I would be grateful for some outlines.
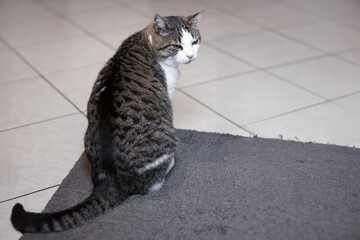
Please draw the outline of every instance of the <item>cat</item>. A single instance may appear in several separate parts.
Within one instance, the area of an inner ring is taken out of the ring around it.
[[[159,190],[163,185],[165,177],[174,165],[174,154],[178,140],[175,135],[171,102],[179,75],[179,65],[190,63],[197,58],[201,40],[198,28],[198,22],[204,11],[185,17],[174,16],[164,17],[156,14],[152,23],[147,27],[125,39],[112,58],[108,61],[100,72],[94,84],[92,92],[88,102],[87,114],[88,124],[84,139],[85,145],[85,153],[92,167],[91,177],[93,184],[92,194],[82,202],[68,209],[52,213],[34,213],[25,211],[22,205],[18,203],[13,207],[11,219],[14,228],[23,233],[42,233],[63,231],[83,224],[120,204],[132,195],[146,193]]]

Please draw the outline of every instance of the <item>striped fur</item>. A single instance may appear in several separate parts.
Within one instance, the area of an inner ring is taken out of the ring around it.
[[[13,209],[11,219],[13,226],[22,233],[49,232],[56,232],[76,227],[88,221],[125,201],[130,196],[136,194],[145,194],[150,191],[160,189],[167,173],[174,163],[173,157],[177,142],[174,132],[171,102],[168,91],[167,80],[163,64],[171,63],[175,67],[180,64],[178,57],[182,50],[182,37],[185,32],[191,35],[188,39],[187,46],[193,46],[196,52],[200,42],[200,35],[197,29],[197,22],[201,15],[200,13],[187,17],[163,17],[155,15],[153,23],[143,30],[136,33],[125,40],[115,54],[106,64],[100,72],[92,90],[87,109],[88,127],[85,136],[85,152],[92,166],[93,191],[87,199],[73,207],[55,213],[36,213],[26,212],[21,204],[16,204]]]

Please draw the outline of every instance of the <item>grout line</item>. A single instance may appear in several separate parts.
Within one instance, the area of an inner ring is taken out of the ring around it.
[[[329,99],[330,102],[335,101],[348,97],[355,95],[360,93],[360,90],[357,90],[357,91],[350,93],[344,95]]]
[[[64,98],[74,107],[81,113],[83,112],[63,93],[57,88],[36,68],[24,57],[13,47],[5,40],[0,36],[0,41],[1,41],[16,55],[26,64],[35,72],[37,73],[40,78],[41,78],[48,84],[57,92]]]
[[[329,54],[322,54],[324,55],[319,55],[303,59],[293,61],[281,64],[269,66],[269,67],[262,68],[260,69],[268,70],[272,69],[277,68],[288,66],[294,65],[296,64],[305,62],[319,59],[328,57],[331,55]]]
[[[206,46],[207,44],[207,46],[212,48],[224,54],[233,58],[246,64],[251,66],[256,69],[260,70],[260,68],[259,67],[255,65],[250,62],[247,61],[232,54],[227,52],[227,51],[221,49],[216,46],[213,46],[215,45],[211,43],[206,41],[203,41]]]
[[[352,65],[354,65],[358,67],[360,67],[360,64],[357,63],[347,59],[339,55],[335,55],[336,57],[337,58]]]
[[[277,75],[274,73],[265,69],[263,71],[268,74],[284,82],[294,86],[302,90],[311,94],[320,98],[324,100],[328,100],[327,98],[311,90],[304,87],[282,77]]]
[[[280,30],[290,28],[305,26],[312,25],[318,23],[319,21],[323,21],[323,19],[322,18],[318,18],[318,19],[306,22],[300,22],[291,24],[283,25],[275,27],[265,27],[269,30]]]
[[[177,90],[190,98],[203,106],[217,115],[231,123],[241,129],[253,136],[257,135],[253,132],[247,129],[242,126],[241,126],[228,118],[214,110],[208,106],[191,95],[180,89]]]
[[[313,104],[302,107],[292,110],[278,114],[265,118],[251,122],[244,124],[244,126],[249,126],[258,123],[266,121],[277,118],[293,113],[297,112],[314,107],[320,105],[330,102],[326,100],[324,101]]]
[[[62,37],[58,39],[45,41],[43,42],[38,42],[30,44],[24,45],[14,45],[13,47],[16,49],[25,49],[35,47],[41,47],[41,46],[53,44],[67,42],[74,40],[81,39],[87,37],[82,31],[80,36],[80,34],[69,37]],[[55,26],[54,24],[53,26]]]
[[[274,33],[289,40],[294,41],[298,43],[306,46],[313,49],[324,53],[329,56],[333,57],[346,62],[355,66],[360,67],[360,64],[350,61],[339,56],[339,54],[355,49],[360,48],[360,45],[356,47],[349,49],[331,53],[307,43],[282,33],[277,30],[279,30],[284,29],[289,27],[273,29],[268,28],[264,27],[269,30],[270,30]],[[282,2],[279,3],[281,4],[294,9],[302,11],[306,13],[311,14],[321,19],[321,21],[328,21],[347,27],[357,31],[360,33],[360,29],[350,25],[342,22],[338,20],[336,20],[337,17],[322,16],[297,7],[290,4],[286,4]],[[298,25],[300,26],[311,25],[309,24],[304,24],[302,25]],[[354,13],[348,15],[344,15],[344,16],[348,16],[354,14]],[[321,22],[319,21],[315,21],[312,23]]]
[[[264,32],[264,29],[256,29],[258,30],[253,30],[248,32],[238,33],[231,33],[230,35],[226,35],[224,38],[223,36],[210,38],[211,39],[207,40],[205,41],[213,42],[217,42],[222,43],[220,42],[225,41],[229,39],[233,39],[247,36],[259,33]],[[204,40],[201,41],[204,42]]]
[[[23,49],[45,45],[54,43],[63,42],[75,39],[83,38],[87,35],[84,35],[84,33],[80,32],[79,33],[67,36],[61,37],[60,39],[56,39],[44,40],[36,42],[24,44],[18,44],[14,45],[14,48],[19,49]],[[61,18],[60,20],[62,20]]]
[[[250,70],[243,72],[235,74],[225,76],[216,78],[214,79],[207,80],[197,83],[187,85],[180,87],[176,88],[179,89],[184,89],[197,86],[200,85],[209,83],[213,82],[220,81],[235,77],[249,74],[258,72],[258,70],[256,69],[252,70]]]
[[[359,116],[360,115],[342,106],[335,103],[335,101],[341,99],[355,95],[360,93],[360,91],[356,91],[351,93],[350,93],[337,97],[329,99],[328,99],[324,101],[309,105],[299,108],[289,111],[279,114],[271,116],[270,117],[259,120],[244,124],[244,126],[247,126],[258,123],[273,119],[289,114],[307,109],[320,105],[327,104],[325,103],[330,103],[334,104],[339,107],[351,113]]]
[[[79,66],[72,68],[60,70],[54,71],[45,74],[48,76],[52,76],[57,75],[64,73],[80,70],[90,68],[97,66],[99,66],[99,72],[106,63],[107,62],[95,62],[97,63],[92,63],[85,65]],[[94,83],[95,81],[97,76],[95,74],[94,79]]]
[[[133,12],[142,16],[144,16],[144,15],[148,17],[149,17],[150,20],[153,16],[146,12],[144,12],[138,9],[133,7],[132,5],[127,4],[127,3],[114,0],[112,0],[112,2]],[[160,0],[156,0],[155,2],[160,2]]]
[[[313,15],[320,18],[324,20],[332,20],[332,18],[337,17],[341,17],[354,14],[356,12],[345,14],[347,15],[332,16],[320,15],[319,13],[313,12],[307,9],[304,9],[300,7],[290,3],[288,3],[285,1],[281,1],[271,0],[277,3],[288,7],[296,10],[301,11],[305,13]]]
[[[342,108],[342,109],[355,115],[358,117],[360,117],[360,114],[350,109],[339,104],[335,102],[332,102],[333,104],[340,108]]]
[[[349,16],[354,15],[356,14],[352,14],[348,15],[336,17],[333,17],[329,19],[329,20],[334,22],[340,25],[353,29],[353,30],[360,31],[360,28],[358,27],[356,27],[350,24],[342,22],[339,18]]]
[[[360,50],[360,46],[356,46],[358,47],[353,47],[348,49],[336,52],[333,54],[337,54],[337,55],[346,53],[354,51],[356,51]]]
[[[351,93],[338,97],[334,98],[329,101],[330,102],[335,105],[341,108],[358,116],[360,116],[360,114],[350,109],[348,109],[348,108],[337,103],[334,101],[340,100],[344,98],[350,97],[356,95],[360,93],[360,91],[356,91],[352,93]]]
[[[355,11],[353,12],[348,13],[340,15],[335,16],[331,16],[321,15],[317,13],[309,11],[310,10],[304,9],[303,9],[295,5],[287,3],[284,1],[278,2],[277,0],[278,3],[294,9],[302,11],[306,13],[311,14],[324,20],[335,22],[342,25],[350,27],[357,30],[360,30],[360,29],[342,22],[339,20],[337,19],[344,17],[351,16],[357,14]]]
[[[29,81],[36,79],[40,78],[38,77],[40,76],[33,76],[31,77],[21,78],[14,80],[3,82],[0,83],[0,87],[1,86],[12,84],[24,82]]]
[[[37,193],[53,188],[57,187],[61,184],[56,184],[58,185],[55,185],[45,188],[38,190],[28,193],[15,197],[1,201],[0,200],[0,204],[3,203],[11,201],[17,199],[30,195]]]
[[[34,122],[21,125],[5,129],[0,130],[0,133],[5,132],[12,130],[21,128],[34,125],[51,121],[64,118],[71,116],[77,115],[80,114],[84,115],[84,113],[82,112],[74,112],[76,113],[72,113],[68,114],[47,119]],[[86,115],[85,116],[86,118]]]
[[[318,51],[325,54],[332,54],[325,51],[310,44],[304,42],[298,39],[291,37],[280,32],[278,31],[282,29],[273,29],[267,28],[265,27],[266,30],[272,32],[272,33],[282,37],[293,42],[295,42],[302,45],[314,50]],[[305,24],[301,25],[304,26]]]

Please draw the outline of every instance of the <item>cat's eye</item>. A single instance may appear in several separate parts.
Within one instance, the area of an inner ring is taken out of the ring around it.
[[[195,45],[199,43],[199,39],[195,40],[192,44],[193,45]]]
[[[181,45],[175,44],[173,45],[172,45],[174,49],[178,50],[182,50],[183,48]]]

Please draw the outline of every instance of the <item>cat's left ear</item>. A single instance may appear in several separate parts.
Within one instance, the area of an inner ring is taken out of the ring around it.
[[[193,15],[188,16],[187,19],[188,24],[190,24],[193,28],[197,28],[198,22],[198,21],[202,16],[204,12],[204,10],[201,11]]]

